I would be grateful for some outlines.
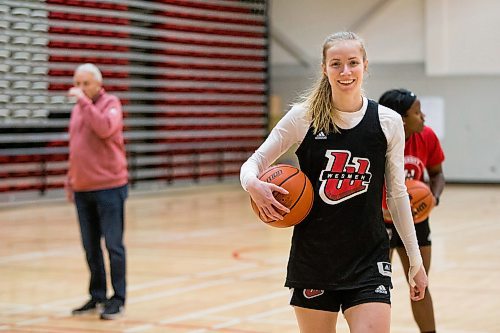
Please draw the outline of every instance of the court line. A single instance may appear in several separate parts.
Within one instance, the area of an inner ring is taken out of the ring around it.
[[[230,283],[232,279],[219,279],[219,280],[203,282],[203,283],[191,285],[188,287],[180,288],[176,288],[173,290],[168,290],[164,292],[157,292],[138,297],[134,297],[127,302],[129,304],[134,304],[148,301],[161,298],[168,296],[176,295],[184,293],[195,290],[203,289],[209,287]]]
[[[192,312],[182,316],[160,320],[159,323],[164,324],[174,323],[190,319],[194,319],[202,317],[208,314],[218,313],[223,311],[232,309],[265,301],[279,297],[282,297],[289,294],[287,290],[281,290],[283,291],[278,291],[264,294],[260,296],[255,297],[218,306],[198,311]]]
[[[58,256],[66,256],[69,251],[75,251],[75,253],[77,249],[75,245],[75,247],[68,247],[56,250],[42,251],[30,252],[22,254],[18,254],[10,256],[0,257],[0,264],[8,264],[16,262],[25,261],[31,261],[35,259]]]

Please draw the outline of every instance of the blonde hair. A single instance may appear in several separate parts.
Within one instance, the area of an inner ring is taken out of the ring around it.
[[[326,134],[334,132],[338,133],[339,130],[335,123],[338,119],[338,109],[334,108],[332,97],[332,90],[327,76],[321,73],[321,76],[308,92],[302,97],[302,101],[308,110],[308,117],[311,119],[315,134],[322,131]],[[363,41],[358,35],[353,32],[337,32],[327,37],[323,45],[322,58],[322,65],[325,65],[327,51],[335,44],[342,41],[357,41],[360,45],[363,56],[363,62],[367,60],[366,52]]]

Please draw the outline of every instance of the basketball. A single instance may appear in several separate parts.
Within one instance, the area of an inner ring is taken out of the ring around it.
[[[435,199],[429,187],[423,182],[418,180],[408,179],[406,182],[407,189],[410,199],[410,203],[412,211],[413,218],[415,223],[420,223],[427,219],[431,211],[435,205]]]
[[[252,209],[259,218],[268,225],[279,228],[284,228],[296,225],[304,220],[312,208],[314,197],[312,184],[304,173],[295,167],[284,164],[281,164],[270,167],[261,173],[259,179],[263,181],[275,184],[287,190],[290,193],[286,195],[276,192],[274,194],[275,198],[283,205],[290,209],[289,213],[279,212],[285,218],[281,220],[270,221],[261,215],[255,204],[251,198]]]

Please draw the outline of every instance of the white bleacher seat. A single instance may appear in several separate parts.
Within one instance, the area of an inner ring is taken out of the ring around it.
[[[49,28],[47,24],[43,24],[37,23],[39,24],[33,24],[31,31],[36,32],[47,32]]]
[[[10,24],[9,21],[1,20],[0,21],[0,29],[5,30],[9,29]]]
[[[2,94],[0,94],[0,103],[8,103],[10,100],[10,95]]]
[[[0,4],[0,14],[5,14],[9,13],[10,9],[10,7],[8,5]]]
[[[37,75],[47,75],[48,73],[48,67],[44,66],[37,66],[32,68],[32,74]]]
[[[30,96],[24,95],[16,95],[18,96],[14,96],[13,100],[13,104],[29,104],[30,102]]]
[[[18,60],[29,60],[31,55],[30,52],[20,51],[16,52],[14,52],[14,54],[12,56],[13,59]]]
[[[47,46],[48,44],[48,38],[44,37],[34,37],[31,43],[33,44],[31,45],[42,46]]]
[[[52,104],[61,104],[66,103],[66,99],[65,95],[53,95],[52,97],[51,95],[50,102]]]
[[[44,61],[42,62],[48,61],[49,57],[49,55],[44,53],[35,53],[33,54],[32,55],[32,61]]]
[[[10,86],[10,82],[6,80],[0,80],[0,88],[4,89],[8,89]]]
[[[10,113],[8,108],[0,107],[0,119],[4,119],[8,118]]]
[[[22,22],[23,21],[19,22],[13,22],[11,29],[15,30],[26,31],[30,30],[31,26],[31,23],[27,22]]]
[[[31,82],[26,80],[21,80],[19,81],[14,81],[12,85],[12,88],[15,89],[30,89],[31,87]]]
[[[11,43],[14,45],[29,45],[31,40],[30,37],[24,36],[14,36]]]
[[[48,12],[45,10],[38,9],[34,9],[31,13],[31,17],[43,18],[47,18],[48,16]]]
[[[10,68],[10,65],[6,64],[0,63],[0,73],[5,73],[9,72]]]
[[[30,8],[22,7],[13,7],[10,12],[12,14],[10,15],[19,16],[30,16],[31,14],[31,10]]]
[[[10,37],[4,34],[0,34],[0,44],[5,44],[9,43]]]
[[[46,81],[37,81],[32,83],[32,87],[31,88],[35,90],[47,90],[49,86],[49,83]]]
[[[31,66],[21,65],[17,65],[19,66],[14,66],[13,71],[13,73],[18,74],[29,74],[31,71]]]
[[[50,112],[46,109],[36,109],[35,111],[34,109],[31,115],[32,118],[41,119],[45,119],[48,117],[49,113]]]
[[[21,108],[23,109],[21,109],[16,109],[12,111],[12,113],[11,117],[14,119],[25,119],[31,116],[31,111],[28,109]]]
[[[44,104],[48,103],[48,96],[44,95],[35,95],[37,96],[33,96],[32,103],[37,104]]]
[[[0,49],[0,58],[4,58],[5,59],[9,58],[11,53],[10,50],[2,49]]]

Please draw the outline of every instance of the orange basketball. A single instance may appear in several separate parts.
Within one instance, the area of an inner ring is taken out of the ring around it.
[[[281,228],[293,226],[303,221],[305,217],[309,214],[313,204],[314,197],[312,184],[304,173],[295,167],[284,164],[280,164],[267,168],[259,177],[260,180],[275,184],[287,190],[290,193],[286,195],[276,192],[274,194],[275,198],[283,205],[290,209],[290,213],[280,213],[285,218],[281,220],[270,221],[261,215],[253,200],[251,198],[251,205],[255,213],[262,221],[271,226]]]
[[[408,179],[406,182],[407,189],[410,199],[410,206],[411,204],[413,218],[415,223],[420,223],[427,219],[431,211],[435,205],[435,199],[429,187],[423,182],[418,180]]]

